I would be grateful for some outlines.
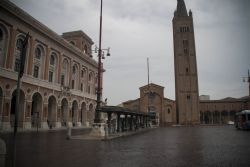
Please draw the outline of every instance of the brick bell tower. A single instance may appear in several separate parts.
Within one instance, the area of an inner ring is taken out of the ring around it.
[[[197,67],[196,58],[195,41],[194,34],[193,19],[191,10],[187,12],[184,0],[177,0],[177,8],[174,13],[174,17],[172,21],[173,27],[173,32],[174,54],[175,76],[175,82],[176,104],[176,120],[177,124],[200,124],[199,103],[199,95],[198,82]]]

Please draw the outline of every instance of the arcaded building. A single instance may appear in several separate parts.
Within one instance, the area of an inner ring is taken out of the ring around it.
[[[206,124],[224,124],[229,122],[230,121],[234,121],[235,114],[240,111],[250,109],[250,96],[245,96],[247,97],[238,98],[234,98],[230,97],[218,100],[200,100],[200,119],[201,123]]]
[[[12,3],[7,0],[1,0],[0,3],[0,129],[7,130],[12,128],[14,124],[16,99],[17,71],[20,64],[20,51],[26,34],[29,32],[30,37],[28,41],[28,47],[26,55],[25,71],[22,79],[20,95],[19,116],[19,128],[28,129],[33,127],[46,128],[57,128],[68,125],[79,126],[88,126],[93,120],[96,101],[97,63],[91,56],[91,47],[94,43],[89,36],[81,31],[68,32],[61,35],[55,33],[46,26]]]

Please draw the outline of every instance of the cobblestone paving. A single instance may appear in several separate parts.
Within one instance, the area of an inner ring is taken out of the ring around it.
[[[90,140],[66,140],[66,131],[31,133],[23,133],[18,135],[17,152],[17,160],[16,162],[18,167],[106,167],[178,167],[206,166],[231,167],[250,167],[250,131],[238,131],[232,126],[198,126],[196,127],[175,127],[159,128],[148,132],[106,141]],[[1,134],[2,138],[8,142],[8,147],[10,147],[10,136],[6,134]],[[85,133],[81,130],[72,131],[74,135]],[[10,165],[10,157],[8,157],[7,167]]]

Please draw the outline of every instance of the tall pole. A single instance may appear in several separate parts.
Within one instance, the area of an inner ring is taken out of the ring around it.
[[[101,122],[100,117],[100,107],[102,91],[101,84],[101,76],[102,68],[101,63],[102,51],[101,47],[102,37],[102,0],[101,0],[100,17],[100,21],[99,38],[99,42],[98,59],[98,79],[97,96],[97,104],[96,108],[95,115],[94,123],[99,123]]]
[[[27,33],[27,34],[24,41],[23,42],[20,57],[20,65],[18,71],[17,85],[16,94],[15,114],[14,130],[13,139],[13,151],[12,166],[15,167],[16,165],[16,145],[17,131],[18,127],[19,111],[20,105],[19,107],[20,95],[20,86],[22,75],[23,77],[25,63],[26,57],[26,52],[28,43],[29,33]]]
[[[249,90],[249,97],[250,95],[250,71],[248,69],[248,78]]]
[[[147,66],[148,80],[148,115],[150,112],[150,107],[149,103],[150,97],[149,99],[150,94],[149,87],[149,58],[147,58]],[[146,127],[147,125],[149,123],[146,123]],[[146,121],[148,122],[148,118]]]
[[[148,81],[148,114],[150,112],[149,99],[150,94],[149,85],[149,58],[147,58],[147,67]]]
[[[20,72],[18,72],[17,87],[16,98],[15,113],[14,131],[13,140],[13,165],[12,163],[13,167],[17,166],[16,165],[15,163],[16,161],[16,138],[18,125],[19,113],[19,106],[20,90],[20,84],[21,80],[20,82],[21,77],[20,76]]]

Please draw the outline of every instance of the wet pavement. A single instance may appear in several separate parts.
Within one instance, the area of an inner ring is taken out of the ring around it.
[[[237,130],[232,126],[198,126],[196,127],[171,127],[155,129],[147,132],[106,141],[90,140],[66,140],[66,131],[41,132],[37,133],[33,132],[18,134],[17,151],[17,158],[16,162],[18,167],[106,167],[175,167],[208,166],[215,167],[213,166],[250,167],[250,131],[241,131]],[[87,129],[83,130],[73,130],[73,135],[77,135],[87,133]],[[2,138],[10,143],[9,134],[1,134]],[[10,166],[11,157],[7,157],[7,166]]]

